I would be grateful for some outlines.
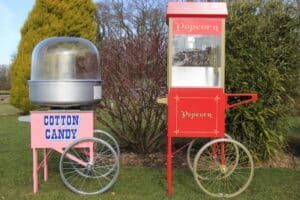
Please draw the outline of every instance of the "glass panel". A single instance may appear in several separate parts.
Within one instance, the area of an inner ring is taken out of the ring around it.
[[[173,35],[173,44],[172,67],[172,86],[179,86],[202,87],[221,87],[221,35]]]
[[[39,43],[35,48],[32,57],[31,80],[58,80],[95,79],[100,79],[99,58],[98,52],[96,48],[92,43],[87,40],[81,38],[61,37],[47,39]]]

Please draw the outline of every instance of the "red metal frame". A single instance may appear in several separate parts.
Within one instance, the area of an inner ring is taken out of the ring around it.
[[[228,97],[250,97],[250,99],[245,100],[232,104],[226,104],[226,109],[227,109],[239,106],[245,104],[249,103],[253,101],[256,101],[258,99],[258,95],[256,94],[225,94],[228,101]]]

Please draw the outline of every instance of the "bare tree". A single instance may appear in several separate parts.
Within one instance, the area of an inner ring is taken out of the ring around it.
[[[227,0],[169,0],[169,2],[224,2]]]
[[[101,60],[104,94],[97,118],[100,122],[106,126],[126,144],[132,150],[139,153],[149,153],[161,147],[161,140],[166,134],[165,107],[156,103],[156,98],[166,93],[167,49],[167,31],[165,20],[165,5],[160,5],[156,0],[145,1],[133,0],[129,1],[115,0],[107,0],[99,3],[98,15],[97,19],[99,24],[99,40],[98,45],[101,52]]]
[[[9,70],[9,66],[5,65],[0,65],[0,90],[9,90],[10,88],[10,83]]]

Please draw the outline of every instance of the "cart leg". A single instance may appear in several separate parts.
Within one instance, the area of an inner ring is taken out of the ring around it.
[[[37,193],[38,191],[38,155],[37,150],[35,147],[33,150],[33,193]]]
[[[167,175],[168,191],[168,195],[171,195],[172,193],[172,141],[171,137],[167,137]]]
[[[92,142],[90,144],[90,163],[94,163],[95,162],[94,153],[96,151],[95,147],[96,149],[96,145]]]
[[[47,181],[48,179],[48,170],[47,155],[48,157],[47,153],[47,149],[45,148],[43,151],[43,161],[44,175],[44,181]]]
[[[216,154],[216,144],[212,144],[212,159],[215,159],[217,155]]]
[[[223,165],[227,164],[225,162],[225,146],[224,142],[222,142],[220,147],[221,149],[220,148],[221,154],[221,164]]]

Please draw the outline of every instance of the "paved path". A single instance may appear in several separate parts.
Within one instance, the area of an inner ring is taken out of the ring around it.
[[[16,108],[9,104],[1,104],[0,102],[0,116],[7,115],[16,115],[20,113],[20,111]]]

